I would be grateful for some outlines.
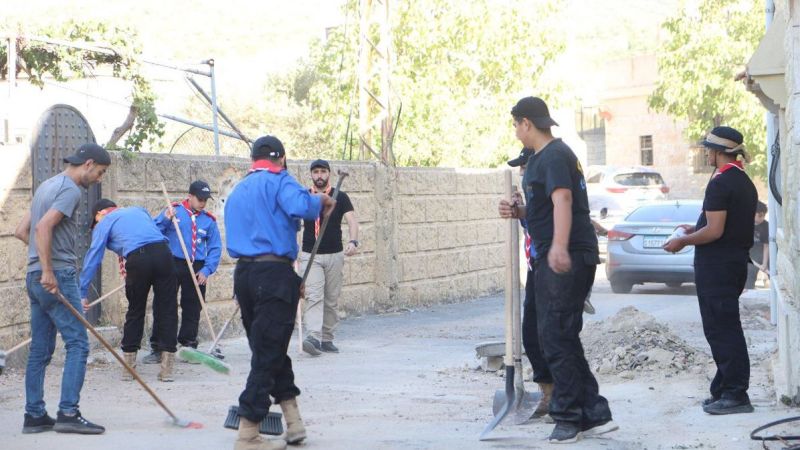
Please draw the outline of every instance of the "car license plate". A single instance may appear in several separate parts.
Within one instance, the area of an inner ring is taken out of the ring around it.
[[[666,240],[666,236],[644,236],[643,241],[643,248],[661,248],[664,244]]]

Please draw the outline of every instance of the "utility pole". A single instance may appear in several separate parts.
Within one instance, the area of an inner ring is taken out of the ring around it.
[[[391,57],[392,53],[390,19],[390,0],[359,0],[359,49],[358,72],[359,124],[358,132],[360,144],[360,159],[378,158],[385,165],[395,165],[392,147],[394,128],[391,105]],[[380,141],[376,141],[379,135]]]

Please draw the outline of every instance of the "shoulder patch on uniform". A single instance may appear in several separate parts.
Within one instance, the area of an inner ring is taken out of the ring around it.
[[[215,222],[217,221],[216,217],[214,215],[207,211],[203,210],[204,213],[208,216]]]

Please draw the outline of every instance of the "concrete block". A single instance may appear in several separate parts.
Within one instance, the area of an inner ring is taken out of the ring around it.
[[[25,244],[13,237],[9,236],[4,236],[0,238],[0,282],[17,281],[24,281],[26,275],[28,256],[27,257],[28,248]]]
[[[399,281],[413,281],[427,278],[425,259],[425,255],[421,254],[410,254],[408,255],[401,255],[399,259],[399,275],[398,277]]]
[[[124,192],[141,192],[147,190],[147,166],[150,156],[143,154],[136,154],[129,160],[125,160],[116,153],[109,171],[106,183],[110,182],[112,189],[119,193]]]
[[[417,228],[417,250],[424,251],[436,250],[438,247],[438,227],[435,225],[425,225]]]
[[[452,206],[445,198],[436,197],[426,199],[426,221],[430,223],[433,222],[444,222],[448,221],[449,208]]]
[[[183,160],[161,159],[149,159],[145,162],[146,172],[146,185],[141,189],[136,190],[149,191],[161,193],[161,183],[164,183],[168,192],[172,196],[182,196],[186,193],[191,182],[189,161]],[[118,187],[123,185],[118,183]]]
[[[23,326],[29,322],[29,301],[24,283],[13,282],[15,283],[3,283],[0,287],[0,304],[4,306],[0,310],[0,329],[4,329],[16,325]]]
[[[418,243],[417,233],[418,227],[413,225],[402,225],[398,227],[398,250],[401,254],[406,253],[414,252],[418,250],[417,241]]]
[[[400,202],[400,219],[399,223],[403,224],[412,223],[420,223],[426,221],[426,210],[427,204],[426,200],[409,197],[401,197]]]
[[[473,194],[477,192],[477,183],[479,176],[473,174],[463,173],[457,173],[456,176],[456,187],[455,191],[460,195]]]

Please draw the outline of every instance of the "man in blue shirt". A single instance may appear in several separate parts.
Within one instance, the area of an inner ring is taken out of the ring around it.
[[[102,261],[104,249],[108,248],[119,256],[121,267],[124,259],[124,268],[128,305],[121,344],[125,360],[131,367],[135,367],[136,354],[140,347],[143,334],[147,299],[151,286],[154,292],[153,309],[154,322],[159,339],[157,349],[164,352],[158,379],[162,381],[173,381],[172,371],[177,343],[177,302],[176,297],[177,285],[173,260],[166,239],[157,227],[147,211],[140,207],[118,208],[112,200],[101,199],[95,204],[92,240],[91,245],[85,256],[80,278],[80,293],[82,299],[86,299],[91,280]],[[123,367],[122,380],[131,381],[132,376]]]
[[[207,279],[216,271],[221,255],[221,240],[215,217],[205,209],[211,194],[210,186],[205,181],[197,180],[190,184],[188,197],[181,202],[174,202],[169,209],[165,209],[156,217],[155,222],[160,230],[169,241],[169,245],[174,261],[178,286],[180,290],[181,321],[177,339],[180,345],[196,348],[200,315],[203,306],[198,296],[176,231],[171,219],[173,216],[177,217],[180,230],[204,301],[205,299]],[[146,364],[156,364],[161,362],[161,352],[158,348],[159,337],[156,331],[158,327],[155,323],[150,339],[152,352],[141,361]]]
[[[287,353],[302,290],[301,279],[294,271],[292,265],[298,254],[297,235],[301,219],[312,220],[317,218],[322,210],[324,216],[329,215],[336,203],[325,194],[313,194],[299,184],[285,169],[285,150],[280,140],[273,136],[263,136],[253,143],[251,154],[253,163],[249,172],[236,186],[225,203],[224,215],[227,251],[231,257],[238,258],[234,275],[234,291],[241,308],[243,323],[252,353],[251,368],[245,387],[239,398],[240,427],[234,450],[259,450],[284,449],[287,443],[296,444],[307,438],[295,398],[301,393],[295,384],[291,361]],[[280,405],[287,425],[286,440],[263,440],[259,434],[259,424],[269,411],[270,395]]]

